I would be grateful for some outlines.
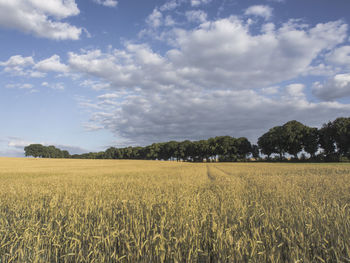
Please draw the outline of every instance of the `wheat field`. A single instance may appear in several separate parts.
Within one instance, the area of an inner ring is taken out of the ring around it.
[[[350,164],[209,163],[194,163],[147,161],[30,159],[18,158],[0,158],[0,262],[201,262],[350,262]]]

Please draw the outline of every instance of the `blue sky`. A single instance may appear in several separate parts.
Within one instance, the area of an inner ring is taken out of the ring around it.
[[[350,37],[349,20],[350,0],[268,0],[264,1],[242,0],[170,0],[166,1],[106,0],[0,0],[0,121],[0,156],[23,156],[23,147],[31,143],[54,145],[74,153],[103,150],[111,146],[144,145],[161,141],[191,139],[204,139],[218,135],[246,136],[253,142],[271,127],[295,119],[316,128],[337,117],[350,115]]]

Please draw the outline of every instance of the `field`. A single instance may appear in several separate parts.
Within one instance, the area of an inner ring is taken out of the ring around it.
[[[89,160],[63,160],[0,158],[0,262],[195,262],[350,262],[350,164],[278,164],[256,163],[195,163],[143,161]]]

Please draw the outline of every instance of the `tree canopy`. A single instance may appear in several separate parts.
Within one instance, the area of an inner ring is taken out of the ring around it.
[[[308,154],[309,160],[318,161],[337,161],[346,159],[350,159],[350,118],[341,117],[331,122],[326,123],[319,129],[313,127],[309,127],[295,120],[290,121],[280,126],[273,127],[258,138],[257,145],[252,145],[250,141],[244,137],[236,138],[229,136],[218,136],[203,140],[194,141],[186,140],[180,142],[174,141],[156,143],[143,147],[127,147],[121,148],[111,147],[104,151],[70,155],[68,151],[61,150],[53,146],[44,146],[40,144],[32,144],[24,148],[25,156],[29,156],[45,158],[70,158],[93,159],[133,159],[156,160],[190,161],[194,162],[213,161],[246,161],[252,157],[256,160],[262,160],[266,154],[268,161],[274,156],[281,160],[291,157],[295,160],[299,160],[300,155]]]

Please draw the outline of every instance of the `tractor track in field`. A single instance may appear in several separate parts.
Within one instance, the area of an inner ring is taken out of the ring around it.
[[[230,177],[235,177],[247,183],[251,183],[250,180],[248,180],[245,176],[234,174],[228,172],[223,169],[216,166],[212,166],[216,169],[220,171],[226,175]]]
[[[208,164],[206,167],[207,167],[207,175],[210,181],[215,181],[216,180],[215,176],[212,175],[210,171]]]

